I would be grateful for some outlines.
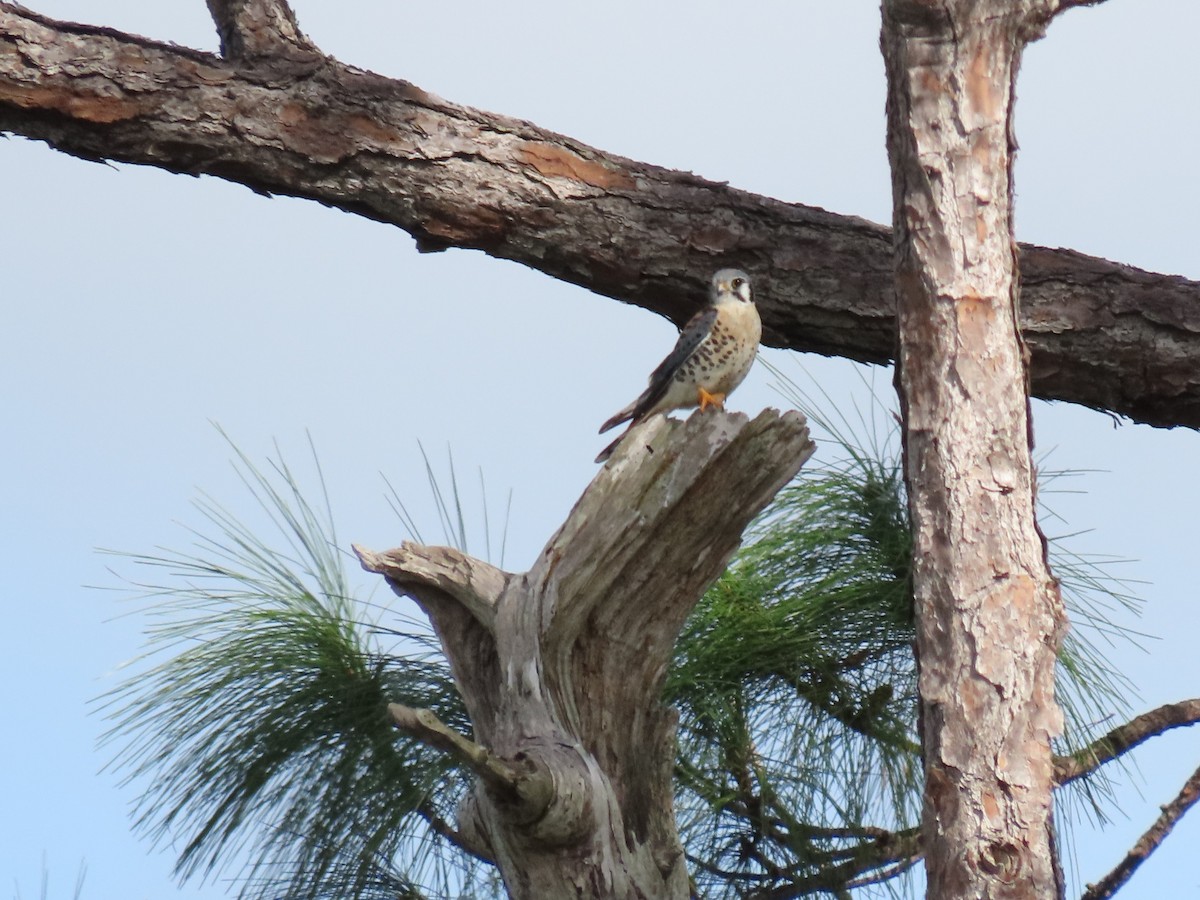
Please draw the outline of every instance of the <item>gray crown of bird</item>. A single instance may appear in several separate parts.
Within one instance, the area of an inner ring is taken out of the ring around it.
[[[699,406],[702,411],[711,406],[722,408],[724,400],[743,380],[753,364],[761,336],[761,322],[753,300],[749,276],[737,269],[721,269],[711,279],[708,305],[692,317],[681,331],[674,349],[650,375],[648,386],[638,398],[608,419],[600,428],[601,434],[628,420],[630,426],[597,456],[596,463],[604,462],[634,428],[657,413]]]

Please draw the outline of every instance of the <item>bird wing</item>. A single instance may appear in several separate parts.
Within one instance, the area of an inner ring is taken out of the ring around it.
[[[710,336],[718,314],[717,307],[708,307],[695,314],[682,329],[674,349],[650,375],[647,393],[658,387],[660,395],[677,371],[697,350]]]
[[[717,315],[716,307],[708,307],[696,313],[683,328],[672,351],[650,375],[648,386],[636,400],[605,422],[599,431],[602,433],[629,419],[636,420],[647,413],[665,394],[674,375],[710,337]]]

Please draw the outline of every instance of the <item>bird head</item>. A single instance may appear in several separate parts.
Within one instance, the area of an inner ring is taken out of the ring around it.
[[[749,276],[743,271],[736,269],[723,269],[716,272],[711,281],[711,300],[714,305],[723,302],[737,302],[752,303],[753,299]]]

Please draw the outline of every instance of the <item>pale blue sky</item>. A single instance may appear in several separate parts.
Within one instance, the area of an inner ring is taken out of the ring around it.
[[[464,251],[418,256],[407,234],[313,204],[261,196],[217,180],[81,162],[17,138],[0,141],[0,249],[5,264],[0,326],[0,406],[7,428],[0,452],[6,627],[0,631],[0,698],[6,721],[0,770],[5,825],[0,843],[0,882],[36,897],[44,852],[52,875],[50,898],[67,897],[80,859],[88,861],[85,900],[225,896],[221,885],[174,887],[170,857],[129,834],[126,807],[134,795],[99,770],[108,755],[94,748],[103,724],[87,704],[114,683],[112,669],[139,652],[141,624],[114,595],[83,587],[116,584],[97,546],[137,551],[185,545],[197,488],[231,503],[242,498],[211,419],[260,460],[278,439],[289,459],[301,461],[310,430],[326,470],[341,538],[384,549],[406,536],[384,500],[383,472],[436,534],[416,440],[438,452],[449,443],[463,472],[483,466],[496,509],[509,486],[514,494],[507,566],[524,569],[594,474],[598,423],[636,394],[675,336],[670,323],[515,265]],[[297,2],[301,26],[325,50],[352,64],[409,80],[445,98],[527,119],[614,152],[875,221],[890,221],[876,2],[841,2],[677,3],[560,4]],[[1028,52],[1019,87],[1018,236],[1200,280],[1200,183],[1194,175],[1200,132],[1192,99],[1200,82],[1194,43],[1200,22],[1196,0],[1114,0],[1064,17]],[[1037,442],[1055,467],[1100,470],[1083,481],[1084,495],[1055,495],[1053,533],[1090,529],[1073,548],[1134,558],[1122,573],[1145,581],[1147,653],[1117,646],[1112,659],[1142,690],[1136,709],[1200,694],[1200,665],[1195,652],[1200,436],[1127,425],[1079,408],[1038,403]],[[1108,871],[1200,761],[1200,732],[1168,734],[1139,751],[1144,779],[1124,792],[1128,819],[1079,837],[1074,889]],[[28,0],[37,11],[214,50],[216,42],[203,1]],[[1200,897],[1200,817],[1193,813],[1123,894],[1125,898]],[[848,364],[806,357],[803,365],[842,399],[859,388]],[[780,402],[760,366],[730,404],[747,412]]]

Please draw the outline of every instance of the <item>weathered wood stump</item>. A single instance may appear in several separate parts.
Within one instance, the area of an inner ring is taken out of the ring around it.
[[[686,898],[690,887],[674,818],[672,781],[677,714],[659,699],[674,643],[687,615],[726,565],[749,523],[814,452],[802,415],[768,410],[754,418],[717,411],[694,414],[685,422],[657,417],[634,431],[595,478],[528,573],[512,574],[449,548],[407,544],[382,554],[355,547],[365,569],[384,575],[397,593],[412,597],[429,617],[441,641],[474,726],[473,740],[456,734],[426,711],[393,704],[392,715],[403,730],[459,757],[479,778],[460,815],[460,829],[499,866],[511,897]]]

